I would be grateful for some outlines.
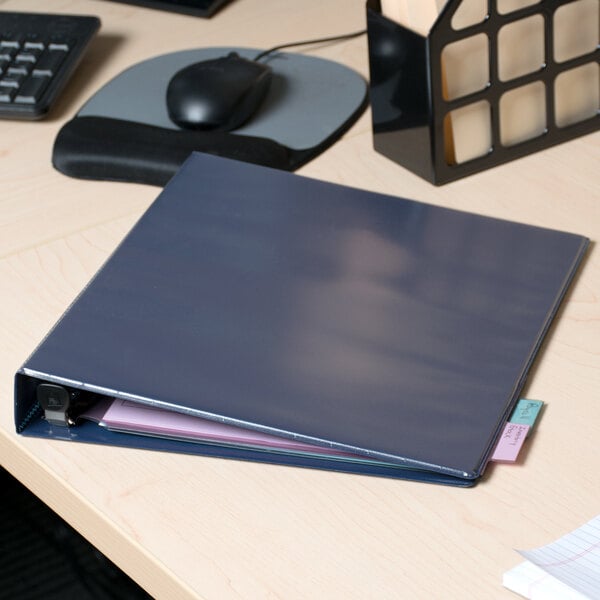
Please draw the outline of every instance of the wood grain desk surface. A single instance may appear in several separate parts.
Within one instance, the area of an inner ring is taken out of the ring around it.
[[[354,31],[365,26],[364,0],[236,0],[210,21],[98,0],[0,0],[0,9],[95,14],[102,18],[103,28],[52,115],[43,122],[0,121],[0,460],[9,470],[157,598],[239,598],[512,598],[501,585],[501,573],[521,561],[513,549],[543,545],[600,513],[600,258],[593,244],[530,377],[526,395],[548,403],[535,434],[518,466],[492,466],[481,484],[466,490],[375,478],[223,460],[19,438],[13,428],[13,374],[158,193],[156,187],[69,179],[51,168],[52,143],[59,129],[99,87],[125,68],[157,54],[196,47],[230,45],[265,48],[284,42]],[[437,189],[373,151],[368,111],[341,141],[299,171],[310,176],[459,209],[583,234],[595,241],[600,238],[600,136],[599,132]],[[347,64],[367,76],[366,38],[301,50]]]

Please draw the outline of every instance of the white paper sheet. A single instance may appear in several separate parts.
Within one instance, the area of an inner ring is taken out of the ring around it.
[[[563,600],[600,600],[600,514],[583,526],[547,545],[533,550],[518,552],[527,560],[504,574],[503,585],[509,589],[527,598],[534,600],[558,599]]]

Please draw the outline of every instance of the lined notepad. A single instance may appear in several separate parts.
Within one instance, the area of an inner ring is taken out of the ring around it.
[[[504,574],[503,583],[505,587],[527,598],[535,600],[555,599],[566,600],[581,600],[585,599],[600,600],[600,514],[586,524],[552,543],[534,550],[519,552],[527,560]]]

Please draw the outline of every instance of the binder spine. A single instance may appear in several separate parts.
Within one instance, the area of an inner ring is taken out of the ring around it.
[[[35,388],[36,382],[30,377],[20,371],[15,374],[15,404],[14,409],[15,425],[17,433],[21,433],[35,420],[41,417],[42,409],[35,396],[32,392]]]

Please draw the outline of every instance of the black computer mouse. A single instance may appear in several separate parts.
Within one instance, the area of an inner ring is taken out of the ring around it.
[[[242,125],[254,114],[261,104],[268,90],[272,76],[272,69],[267,65],[243,58],[236,53],[231,53],[224,57],[194,63],[180,70],[173,76],[168,85],[166,99],[168,113],[171,120],[181,128],[191,129],[230,131]]]

